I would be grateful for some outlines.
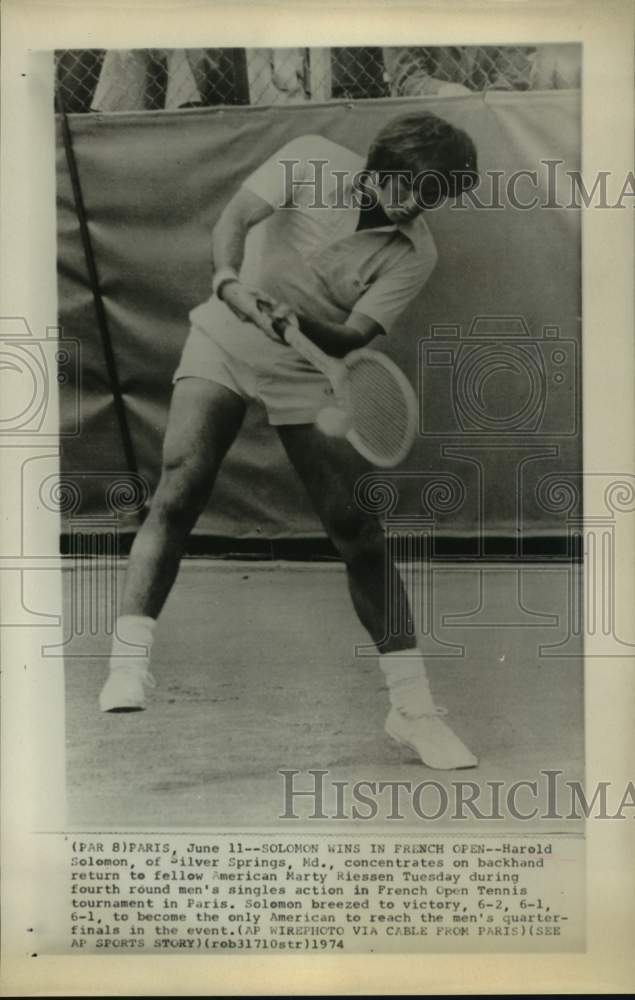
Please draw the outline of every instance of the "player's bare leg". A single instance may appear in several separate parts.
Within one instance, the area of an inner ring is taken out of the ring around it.
[[[384,534],[378,519],[360,509],[353,498],[356,480],[371,467],[343,440],[326,437],[311,425],[292,425],[276,428],[290,459],[301,479],[328,535],[345,562],[350,593],[358,617],[381,653],[413,649],[416,645],[416,637],[404,629],[392,635],[387,627],[387,555]],[[409,608],[407,595],[398,573],[393,573],[392,583],[398,592],[393,596],[403,609]]]
[[[240,397],[223,386],[202,378],[183,378],[175,383],[163,449],[162,474],[147,518],[137,534],[130,555],[122,599],[121,614],[158,617],[176,577],[186,541],[208,500],[222,460],[239,431],[245,412],[245,403]]]
[[[148,516],[139,531],[131,550],[110,664],[110,674],[100,696],[100,705],[103,711],[134,711],[145,707],[144,685],[153,682],[148,670],[149,654],[152,644],[154,625],[175,580],[188,536],[207,502],[223,458],[239,431],[245,412],[245,403],[239,396],[222,386],[201,378],[183,378],[176,382],[164,441],[162,474]]]
[[[389,628],[389,609],[395,605],[402,610],[395,622],[413,622],[407,595],[396,566],[390,564],[384,534],[377,518],[359,509],[354,498],[355,482],[369,467],[345,441],[326,437],[312,425],[279,426],[278,432],[289,457],[300,477],[327,532],[346,564],[349,587],[355,610],[378,649],[381,668],[386,677],[392,707],[386,725],[388,734],[417,752],[424,763],[432,767],[447,769],[476,766],[477,760],[440,717],[445,712],[436,706],[430,689],[423,659],[410,628],[394,629]]]

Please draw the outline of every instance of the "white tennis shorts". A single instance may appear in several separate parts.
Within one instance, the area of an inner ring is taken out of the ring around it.
[[[209,319],[199,308],[191,313],[192,325],[173,381],[189,377],[203,378],[224,386],[246,400],[254,400],[264,406],[269,423],[274,426],[314,422],[318,411],[333,403],[333,390],[327,378],[290,346],[272,341],[251,323],[243,323],[223,306],[223,310],[215,309]]]

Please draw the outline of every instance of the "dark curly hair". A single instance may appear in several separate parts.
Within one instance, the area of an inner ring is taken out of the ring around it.
[[[437,196],[453,197],[475,186],[478,180],[476,148],[469,134],[430,112],[413,112],[393,119],[381,129],[372,142],[367,156],[366,171],[378,174],[379,183],[383,184],[390,176],[406,170],[415,178],[426,174],[433,178]]]

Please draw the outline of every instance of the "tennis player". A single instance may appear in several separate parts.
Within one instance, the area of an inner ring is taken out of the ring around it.
[[[391,120],[374,138],[366,158],[321,136],[308,134],[289,142],[244,181],[213,228],[213,296],[190,313],[191,328],[177,371],[164,445],[162,474],[149,514],[138,533],[131,552],[107,679],[99,700],[103,712],[142,710],[146,703],[146,687],[155,684],[148,668],[155,624],[176,577],[188,535],[208,501],[222,460],[240,429],[249,399],[262,403],[329,536],[344,560],[354,609],[377,647],[391,705],[386,725],[387,734],[410,748],[431,768],[475,767],[477,760],[446,723],[429,687],[424,661],[410,632],[387,634],[387,594],[387,548],[380,522],[354,504],[354,483],[368,467],[345,440],[326,437],[313,425],[318,412],[330,403],[332,388],[327,378],[281,339],[271,319],[293,314],[304,334],[329,355],[340,357],[388,334],[408,303],[422,290],[435,266],[438,254],[424,216],[426,209],[474,185],[477,153],[469,136],[431,113],[417,111]],[[407,597],[399,581],[401,606],[409,610]],[[141,647],[140,656],[131,655],[131,645]]]

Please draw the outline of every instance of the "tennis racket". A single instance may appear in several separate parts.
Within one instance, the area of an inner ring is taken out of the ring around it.
[[[375,350],[364,348],[352,351],[342,360],[329,356],[303,334],[297,325],[287,320],[276,320],[276,330],[284,333],[285,341],[327,376],[334,390],[337,406],[324,408],[317,416],[316,424],[325,434],[346,438],[359,453],[375,466],[389,468],[395,466],[405,459],[413,444],[417,425],[417,401],[413,388],[401,370],[386,356]]]

